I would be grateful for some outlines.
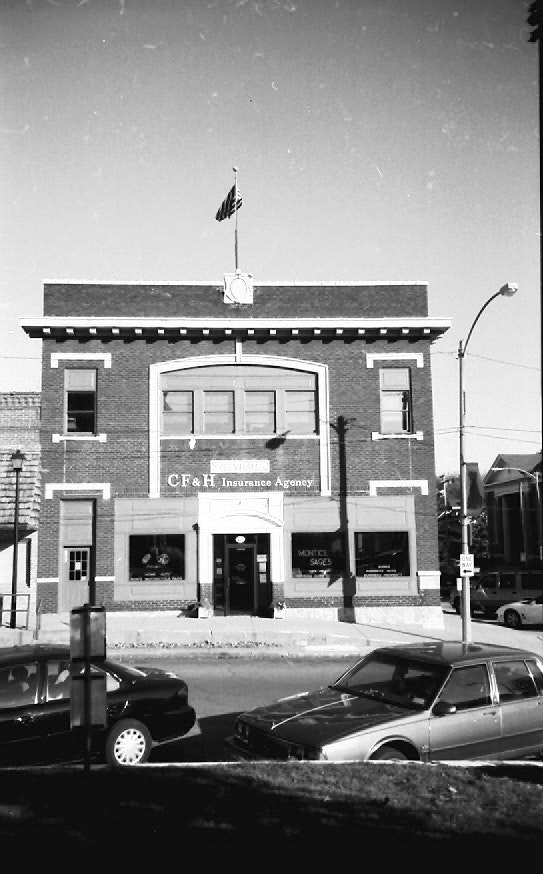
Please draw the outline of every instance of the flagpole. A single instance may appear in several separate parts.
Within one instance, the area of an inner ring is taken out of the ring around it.
[[[237,167],[233,167],[234,175],[235,173],[234,190],[235,219],[235,266],[236,272],[238,269],[238,219],[237,198]]]

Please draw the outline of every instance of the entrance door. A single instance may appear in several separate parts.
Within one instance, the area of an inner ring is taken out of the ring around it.
[[[89,596],[90,552],[90,547],[68,547],[63,550],[64,558],[62,566],[61,583],[59,587],[59,603],[58,608],[59,612],[67,612],[88,602]]]
[[[256,549],[254,544],[246,544],[242,545],[227,545],[226,584],[226,614],[247,613],[251,614],[255,612],[256,568]]]

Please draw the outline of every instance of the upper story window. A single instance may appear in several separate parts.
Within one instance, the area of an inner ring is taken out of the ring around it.
[[[380,390],[381,434],[404,434],[413,432],[412,397],[409,368],[381,368],[380,373]]]
[[[65,374],[65,433],[96,434],[96,369],[66,369]]]
[[[317,376],[313,373],[272,367],[245,365],[227,365],[185,369],[161,375],[162,409],[161,436],[183,436],[188,434],[243,435],[283,433],[288,430],[291,434],[314,435],[318,433]]]

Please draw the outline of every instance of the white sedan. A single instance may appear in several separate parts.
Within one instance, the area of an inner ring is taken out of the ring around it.
[[[525,625],[539,625],[543,626],[543,595],[533,599],[527,599],[510,603],[502,606],[496,612],[498,621],[508,627],[513,628],[519,628]]]

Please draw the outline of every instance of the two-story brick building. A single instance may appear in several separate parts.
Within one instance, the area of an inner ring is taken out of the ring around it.
[[[369,622],[397,616],[397,621],[427,621],[440,612],[430,347],[450,327],[449,319],[429,317],[426,283],[253,283],[251,275],[236,271],[219,282],[102,283],[46,282],[44,288],[44,316],[21,322],[26,333],[43,341],[41,446],[43,469],[37,588],[43,610],[61,613],[90,600],[111,610],[183,610],[196,602],[209,604],[215,613],[272,616],[280,603],[290,610],[325,618],[349,615]]]

